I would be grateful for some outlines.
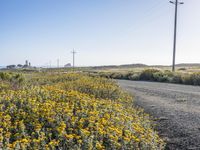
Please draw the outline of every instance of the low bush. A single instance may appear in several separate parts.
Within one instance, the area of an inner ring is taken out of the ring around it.
[[[129,80],[136,80],[136,81],[140,79],[140,73],[134,73],[130,75],[129,76]]]
[[[139,77],[140,80],[151,81],[155,81],[154,74],[158,72],[159,72],[159,70],[153,69],[148,69],[143,71],[142,71]]]
[[[183,83],[182,76],[179,74],[174,74],[170,79],[170,83],[175,83],[182,84]]]
[[[177,70],[182,71],[186,71],[188,69],[184,68],[180,68]]]
[[[155,69],[146,69],[148,70],[143,70],[143,71],[139,73],[137,72],[120,73],[120,72],[115,73],[105,72],[98,73],[99,76],[113,79],[117,79],[134,80],[151,81],[164,82],[175,83],[179,84],[196,85],[200,85],[200,71],[199,73],[185,74],[178,73],[174,73],[168,70],[162,71]],[[97,75],[96,73],[95,75]]]
[[[0,73],[0,79],[3,80],[7,80],[7,81],[11,79],[12,75],[11,77],[11,73],[1,72]]]
[[[168,75],[160,71],[153,73],[153,77],[154,81],[163,82],[169,82],[170,79]]]
[[[18,88],[25,80],[24,76],[22,74],[14,73],[0,72],[0,80],[2,83],[6,83],[6,84],[11,86],[9,87]]]
[[[124,79],[125,77],[126,76],[122,73],[112,73],[108,76],[110,76],[110,78],[117,79]]]
[[[189,76],[189,80],[187,80],[187,82],[192,83],[194,85],[200,85],[200,73],[194,73]]]
[[[191,76],[189,75],[184,75],[183,74],[182,79],[183,84],[189,85],[193,85],[193,81],[191,80]]]

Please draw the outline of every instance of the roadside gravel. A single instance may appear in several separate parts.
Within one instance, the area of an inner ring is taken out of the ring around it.
[[[118,80],[119,85],[131,93],[135,96],[135,105],[144,108],[145,112],[150,114],[156,118],[156,123],[158,124],[156,128],[160,134],[160,136],[164,138],[167,143],[166,149],[175,150],[200,150],[200,87],[196,86],[179,85],[175,84],[161,83],[150,82],[136,81]]]

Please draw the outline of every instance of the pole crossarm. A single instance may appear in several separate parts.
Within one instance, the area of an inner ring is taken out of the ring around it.
[[[176,4],[176,1],[169,1],[170,3],[175,4]],[[184,4],[184,2],[177,2],[177,4]]]

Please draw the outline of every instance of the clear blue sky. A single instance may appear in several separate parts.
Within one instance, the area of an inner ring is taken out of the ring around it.
[[[93,65],[102,65],[123,64],[134,63],[157,64],[171,64],[172,60],[173,26],[174,10],[174,6],[166,0],[0,0],[0,66],[4,65],[24,63],[27,58],[34,65],[46,65],[51,61],[52,65],[56,65],[56,60],[59,59],[61,64],[72,63],[72,56],[71,52],[73,48],[78,52],[76,55],[76,65],[82,66]],[[177,55],[177,63],[186,63],[193,62],[200,63],[200,0],[182,0],[186,3],[179,7]]]

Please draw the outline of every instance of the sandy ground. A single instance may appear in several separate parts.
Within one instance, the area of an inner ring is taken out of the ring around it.
[[[181,85],[162,83],[136,81],[118,80],[119,85],[131,93],[135,95],[135,105],[144,108],[145,112],[150,114],[157,119],[156,123],[158,124],[156,128],[158,131],[161,137],[163,137],[167,143],[166,149],[175,150],[200,150],[200,87],[194,86]]]

